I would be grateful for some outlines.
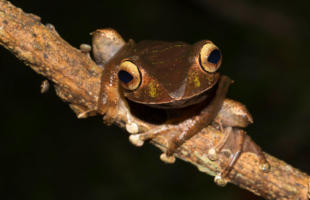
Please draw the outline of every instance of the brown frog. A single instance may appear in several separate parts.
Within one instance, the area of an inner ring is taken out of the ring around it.
[[[167,120],[159,128],[130,136],[130,141],[137,146],[141,146],[145,140],[151,139],[161,134],[171,134],[167,150],[161,156],[162,161],[173,163],[175,159],[173,155],[182,144],[204,128],[212,123],[227,135],[226,140],[232,140],[233,127],[246,127],[253,119],[244,106],[233,101],[225,100],[225,97],[232,80],[225,75],[221,75],[218,71],[222,61],[221,52],[217,46],[208,40],[199,41],[192,45],[182,42],[144,41],[136,43],[132,40],[126,43],[114,29],[101,29],[93,32],[93,53],[96,63],[103,67],[101,89],[96,112],[104,116],[104,121],[109,124],[113,122],[117,116],[119,99],[124,98],[130,102],[163,110],[167,113]],[[242,142],[245,137],[241,137],[236,141],[229,144],[225,141],[209,152],[211,157],[225,148],[231,148],[234,154],[224,176],[230,171],[242,151]],[[253,152],[257,155],[266,169],[268,165],[259,147],[255,145]]]

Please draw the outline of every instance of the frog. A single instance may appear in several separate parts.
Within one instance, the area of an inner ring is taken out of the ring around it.
[[[220,176],[227,176],[242,152],[243,136],[237,139],[233,136],[235,127],[244,128],[253,122],[252,117],[243,105],[226,99],[226,95],[230,86],[233,82],[228,76],[218,73],[222,62],[222,52],[211,40],[202,40],[192,44],[178,41],[174,42],[144,40],[136,43],[131,38],[127,43],[116,30],[109,28],[99,29],[92,33],[93,38],[92,43],[93,56],[96,63],[103,68],[101,80],[101,86],[96,109],[97,114],[103,115],[104,122],[111,125],[117,117],[120,99],[144,106],[162,110],[166,113],[167,118],[161,126],[144,132],[130,135],[129,139],[135,146],[142,146],[144,141],[152,139],[162,134],[171,134],[167,143],[167,150],[161,154],[160,159],[167,163],[175,163],[174,155],[180,146],[203,129],[209,125],[213,125],[226,135],[225,140],[209,151],[211,161],[223,148],[230,148],[234,153],[230,163]],[[260,148],[254,145],[252,150],[258,157],[263,166],[267,169],[268,164]],[[234,142],[227,142],[230,140],[237,140]]]

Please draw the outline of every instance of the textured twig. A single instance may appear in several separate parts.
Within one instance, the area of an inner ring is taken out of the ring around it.
[[[59,36],[52,25],[44,25],[40,23],[40,19],[34,15],[25,13],[20,9],[15,7],[7,1],[0,0],[0,44],[16,55],[35,71],[51,80],[55,83],[57,94],[65,101],[69,102],[71,106],[79,116],[85,111],[94,109],[97,101],[100,87],[101,68],[94,63],[87,55],[72,47]],[[282,161],[270,155],[266,154],[267,159],[271,166],[270,172],[266,173],[262,172],[258,167],[258,159],[254,154],[247,152],[243,153],[231,172],[228,178],[230,182],[248,190],[267,199],[298,199],[303,200],[308,199],[309,191],[309,183],[310,177],[306,174],[294,168]],[[178,157],[197,166],[199,170],[213,176],[227,166],[228,159],[224,154],[220,154],[218,161],[212,161],[208,159],[207,154],[208,150],[219,142],[224,135],[212,126],[209,126],[184,144],[177,153]],[[123,99],[120,105],[120,111],[117,119],[115,123],[120,126],[125,128],[131,132],[144,131],[154,127],[154,125],[146,123],[136,118],[130,114]],[[166,144],[167,136],[161,136],[152,141],[155,145],[161,149],[166,149]],[[251,144],[251,138],[247,137],[248,144]]]

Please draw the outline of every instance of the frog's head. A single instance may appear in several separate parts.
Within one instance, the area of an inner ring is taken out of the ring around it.
[[[128,55],[120,61],[118,72],[119,81],[125,97],[134,102],[148,105],[156,107],[174,108],[179,107],[184,107],[202,101],[205,97],[205,92],[211,89],[217,83],[219,76],[218,70],[221,64],[222,57],[219,49],[210,41],[204,40],[191,45],[181,42],[177,42],[173,43],[156,41],[143,41],[135,45],[128,51]]]

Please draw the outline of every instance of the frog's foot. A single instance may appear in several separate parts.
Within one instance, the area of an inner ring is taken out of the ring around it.
[[[153,139],[154,138],[163,132],[168,130],[170,128],[166,125],[163,125],[159,128],[154,128],[146,132],[139,134],[134,134],[129,136],[129,141],[134,145],[139,147],[143,146],[144,142],[144,141]]]
[[[225,153],[223,154],[229,153],[229,163],[227,167],[225,167],[223,171],[216,175],[214,180],[217,184],[221,186],[225,186],[227,182],[226,178],[229,174],[238,160],[240,156],[243,152],[251,152],[257,155],[260,164],[259,167],[262,171],[267,172],[270,167],[268,162],[267,162],[265,157],[258,145],[255,144],[245,132],[239,129],[233,129],[230,127],[226,127],[223,133],[225,134],[222,140],[214,149],[210,149],[208,155],[210,160],[218,160],[217,153]]]
[[[259,162],[259,166],[260,170],[261,170],[266,173],[269,172],[271,167],[266,158],[263,152],[259,146],[253,141],[251,139],[248,135],[245,139],[244,151],[251,152],[255,154],[258,158]]]
[[[169,132],[171,132],[177,127],[173,125],[162,125],[159,127],[157,127],[150,130],[146,132],[139,134],[134,134],[129,136],[129,141],[136,146],[140,147],[141,146],[144,144],[144,141],[153,139],[154,138],[159,135],[165,134],[169,134]],[[175,156],[174,158],[173,154],[167,154],[167,153],[169,150],[170,143],[171,143],[169,138],[168,141],[168,148],[167,152],[161,154],[160,159],[165,162],[168,163],[174,163],[175,161]]]
[[[160,159],[164,162],[171,164],[175,162],[175,158],[174,155],[180,146],[194,135],[197,133],[196,124],[194,124],[198,121],[194,119],[188,119],[176,125],[168,124],[162,125],[152,129],[144,133],[140,134],[130,135],[129,139],[131,143],[137,146],[141,146],[143,145],[145,140],[149,140],[154,138],[160,135],[165,135],[165,138],[167,142],[167,150],[163,153],[161,154]]]

